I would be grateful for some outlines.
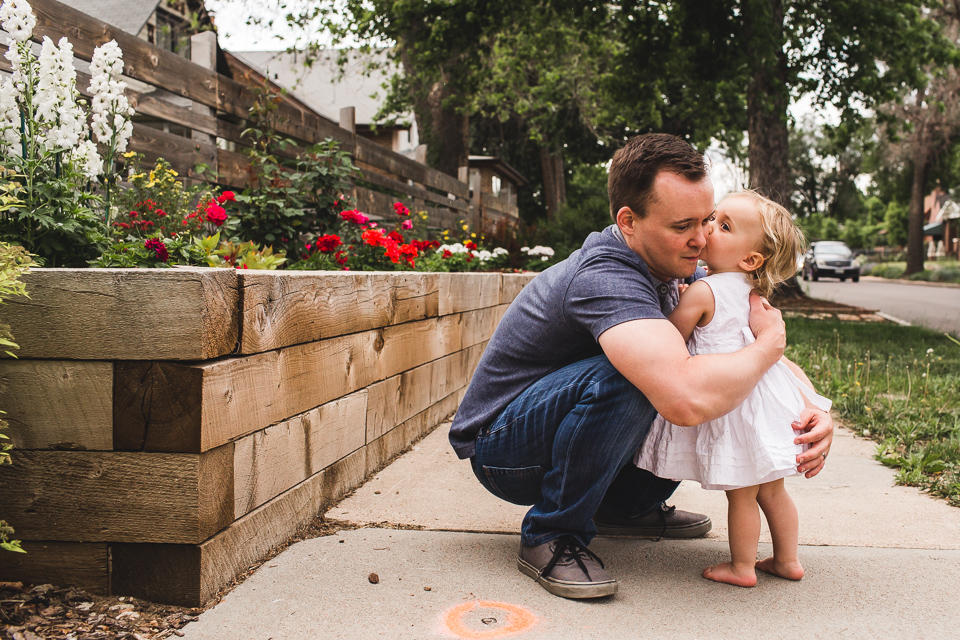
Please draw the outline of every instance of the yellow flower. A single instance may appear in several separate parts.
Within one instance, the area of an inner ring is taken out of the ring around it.
[[[123,154],[122,153],[122,157],[126,158],[130,158],[136,155],[136,152],[132,151],[130,151]]]
[[[471,238],[475,238],[477,237],[476,233],[471,233]]]
[[[865,411],[871,411],[873,410],[869,407],[864,407]]]
[[[169,172],[171,176],[176,177],[180,174],[174,170],[170,170],[170,172]]]
[[[465,232],[469,230],[469,226],[466,224],[465,224],[461,226],[464,232],[465,230]]]
[[[133,180],[142,179],[146,177],[144,173],[139,173],[132,176],[131,175],[131,180]]]
[[[155,180],[155,173],[154,171],[150,171],[149,176],[150,180],[153,181]]]

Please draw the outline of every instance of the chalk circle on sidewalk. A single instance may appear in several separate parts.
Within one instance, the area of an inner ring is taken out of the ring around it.
[[[528,630],[536,624],[537,618],[531,611],[518,605],[493,601],[469,601],[453,607],[444,613],[443,620],[446,629],[457,637],[466,640],[491,640],[508,637]]]

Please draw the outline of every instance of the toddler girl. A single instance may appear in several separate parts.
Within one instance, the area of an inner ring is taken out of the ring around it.
[[[757,583],[755,568],[789,579],[800,580],[804,571],[798,559],[798,517],[796,507],[784,487],[783,477],[797,474],[796,456],[805,449],[794,442],[793,424],[807,403],[828,411],[832,403],[814,392],[800,369],[781,361],[769,370],[742,404],[726,415],[694,427],[675,426],[658,415],[644,443],[634,458],[636,465],[664,478],[698,480],[704,488],[726,490],[731,561],[705,568],[704,578],[750,588]],[[669,318],[687,341],[691,354],[730,353],[754,341],[748,322],[750,291],[768,298],[777,284],[795,276],[797,259],[804,239],[786,210],[781,206],[749,190],[726,197],[710,219],[706,246],[700,255],[710,274],[689,286]],[[760,529],[759,505],[767,519],[773,539],[773,557],[756,562]]]

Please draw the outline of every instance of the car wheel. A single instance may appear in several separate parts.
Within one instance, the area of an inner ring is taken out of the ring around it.
[[[808,281],[809,280],[809,276],[807,271],[806,270],[802,270],[802,278],[804,281]]]
[[[846,280],[846,278],[845,277],[841,277],[839,278],[840,282],[845,282]]]
[[[856,283],[859,282],[859,275],[856,275],[852,277],[852,282]]]
[[[816,282],[819,280],[819,276],[817,272],[813,270],[811,270],[811,277],[812,281]]]

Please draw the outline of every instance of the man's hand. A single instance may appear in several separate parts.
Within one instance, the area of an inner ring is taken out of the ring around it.
[[[826,458],[832,445],[834,426],[830,413],[816,408],[807,408],[801,414],[797,422],[793,424],[794,429],[805,432],[795,438],[795,444],[810,444],[810,448],[797,456],[798,472],[804,474],[806,478],[811,478],[817,475],[823,469]]]

